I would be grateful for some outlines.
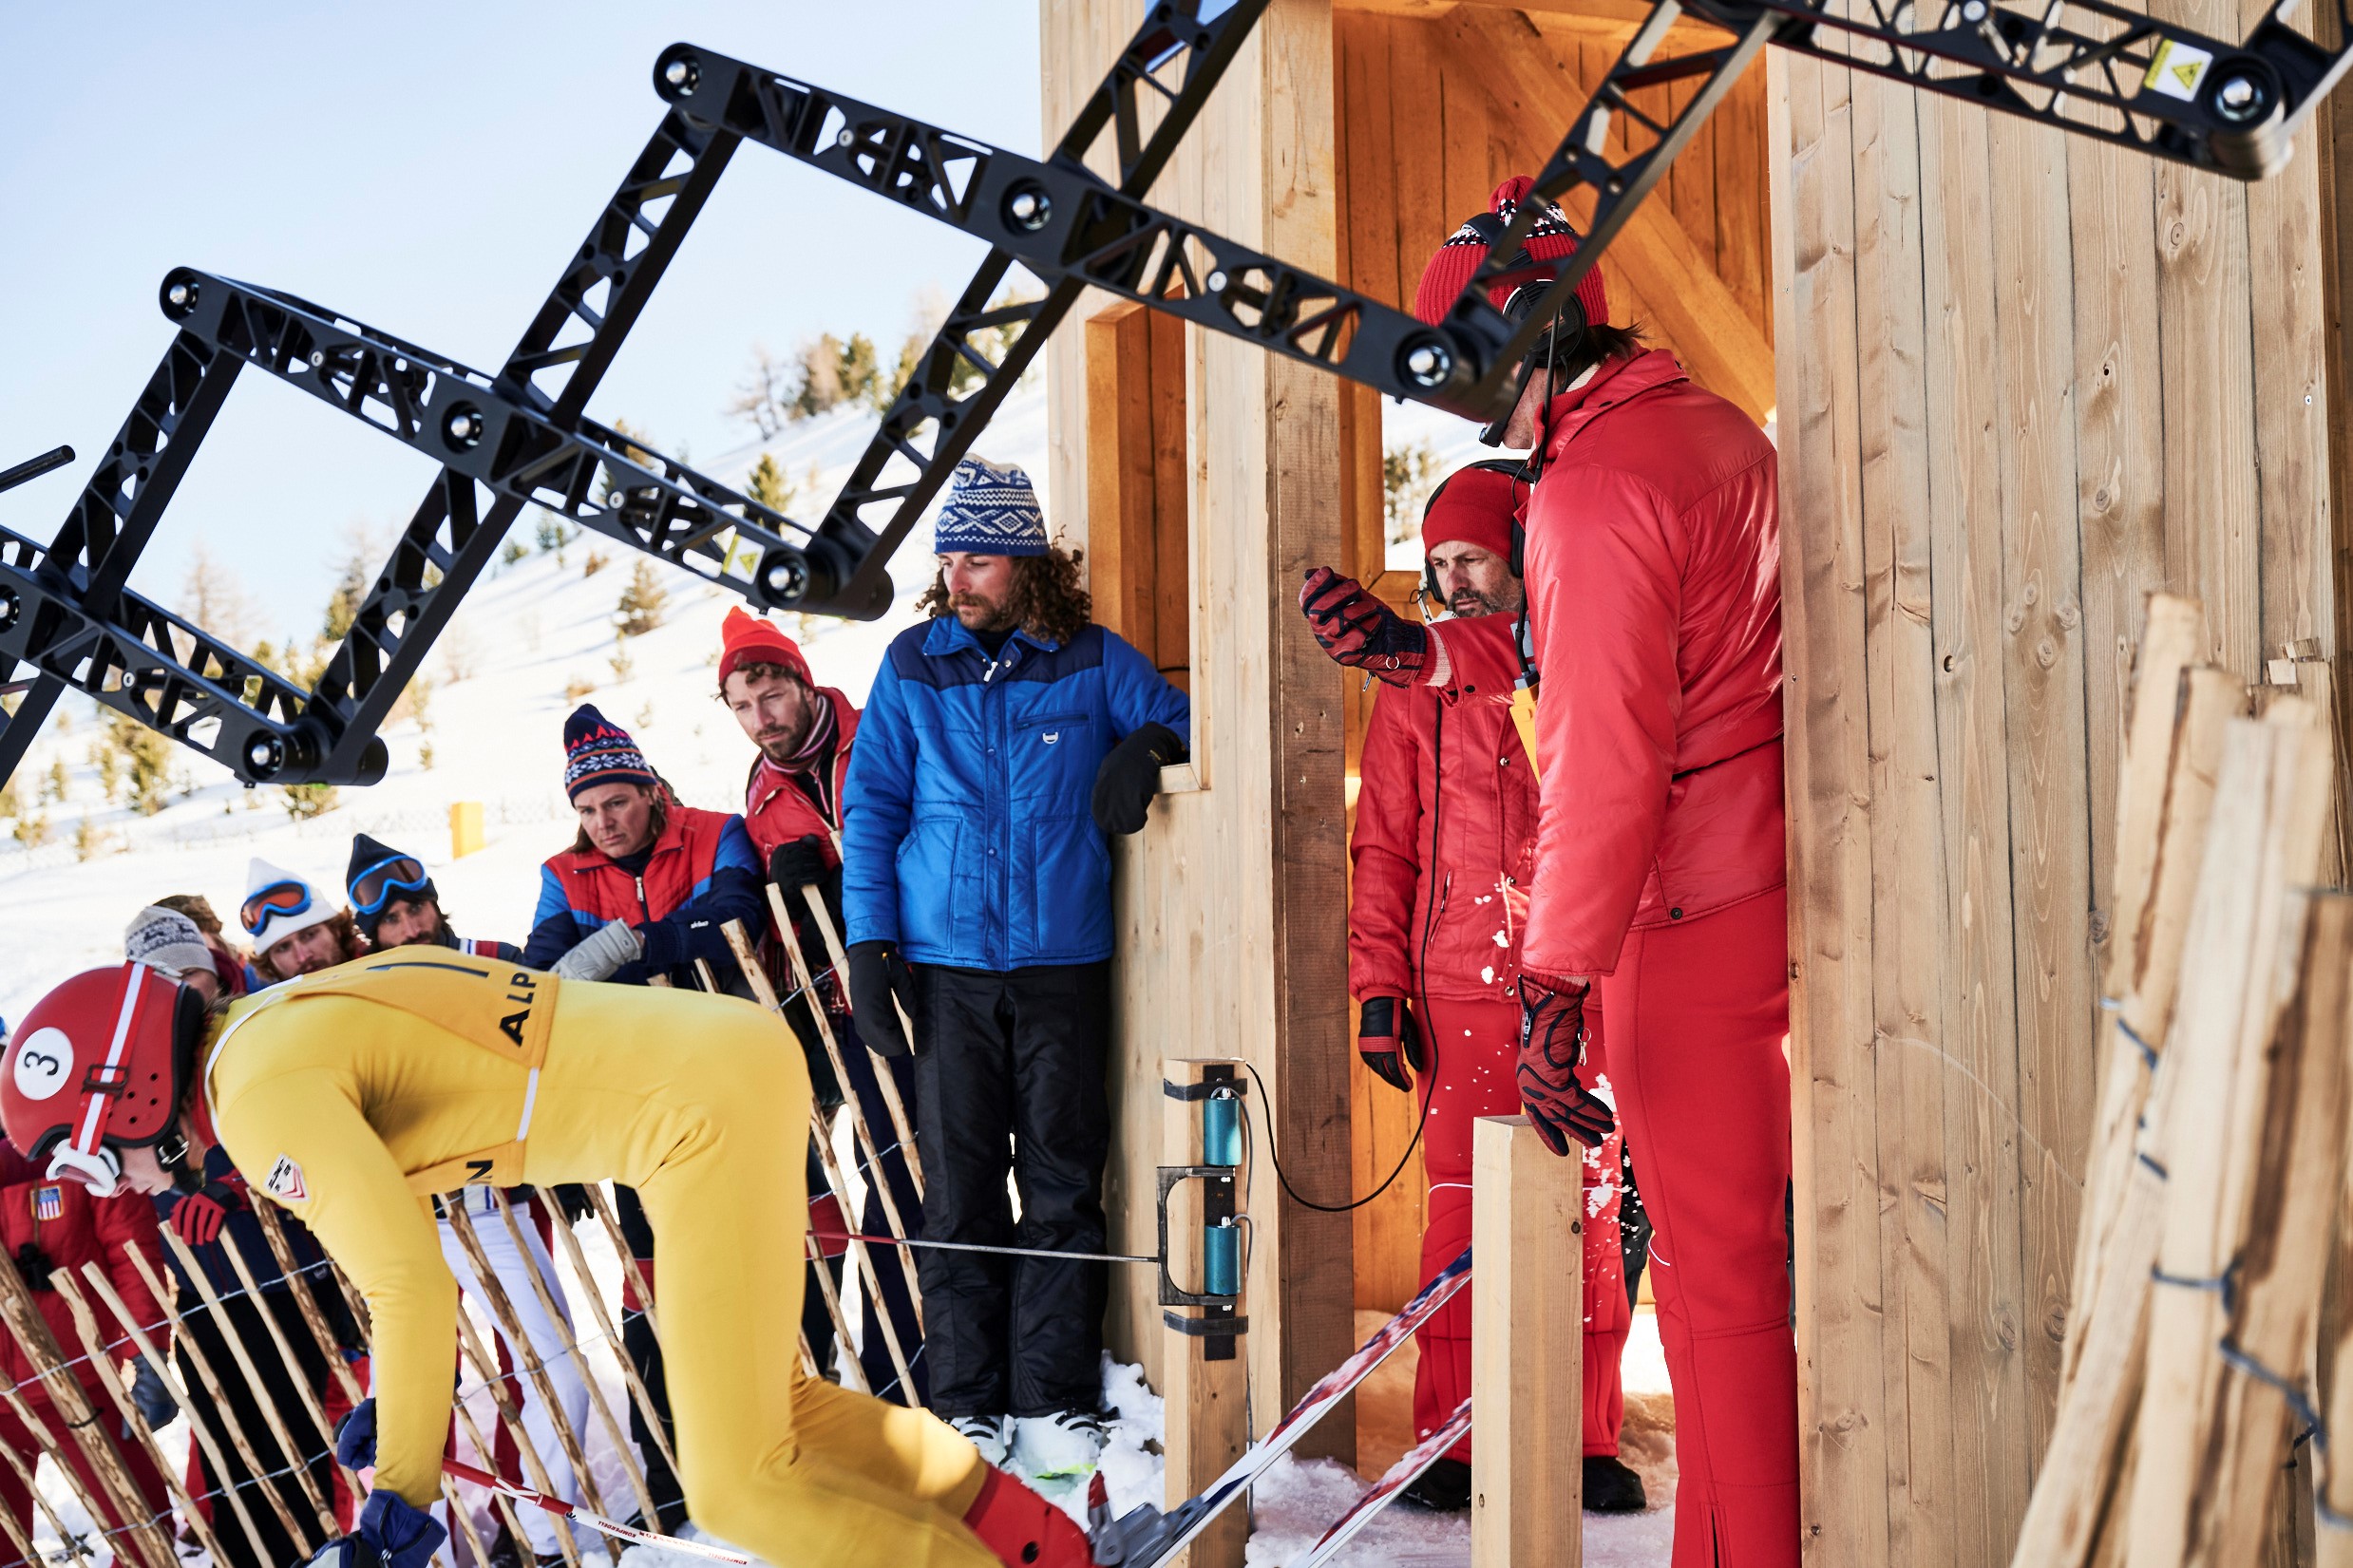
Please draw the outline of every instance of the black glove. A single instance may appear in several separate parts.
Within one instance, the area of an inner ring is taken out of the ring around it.
[[[1151,799],[1159,790],[1159,769],[1182,760],[1186,753],[1183,741],[1164,725],[1148,722],[1124,738],[1103,758],[1092,789],[1091,811],[1095,822],[1105,833],[1125,835],[1137,832],[1145,825]]]
[[[917,989],[913,971],[891,941],[863,941],[849,946],[851,1010],[862,1039],[878,1054],[891,1058],[910,1054],[912,1048],[898,1014],[902,1008],[910,1020],[916,1016]]]
[[[824,840],[815,835],[808,835],[779,845],[770,853],[768,863],[769,879],[780,887],[797,888],[806,884],[822,882],[829,868]]]
[[[581,1183],[559,1183],[548,1190],[557,1205],[562,1220],[567,1226],[576,1225],[593,1213],[593,1207],[587,1187]]]
[[[1417,1026],[1405,998],[1378,996],[1366,999],[1361,1005],[1357,1049],[1367,1067],[1385,1082],[1402,1091],[1411,1092],[1412,1084],[1400,1061],[1418,1076],[1425,1071],[1425,1056]]]
[[[1300,606],[1319,645],[1338,663],[1365,670],[1390,685],[1407,687],[1416,682],[1428,650],[1426,628],[1404,618],[1355,580],[1319,566],[1307,576],[1300,595]]]
[[[1523,1017],[1516,1076],[1523,1105],[1537,1132],[1554,1155],[1566,1156],[1572,1139],[1589,1147],[1599,1147],[1616,1126],[1612,1108],[1580,1083],[1576,1075],[1584,1044],[1584,1010],[1590,986],[1549,982],[1523,972],[1519,983]]]
[[[160,1430],[178,1417],[180,1407],[177,1401],[152,1362],[143,1355],[134,1358],[135,1370],[130,1391],[131,1400],[150,1427]]]
[[[34,1242],[27,1241],[21,1244],[13,1259],[15,1267],[29,1292],[39,1293],[49,1290],[54,1264],[45,1252]]]

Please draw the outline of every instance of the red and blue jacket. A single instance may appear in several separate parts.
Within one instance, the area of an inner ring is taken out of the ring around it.
[[[733,958],[723,930],[727,922],[740,919],[749,934],[763,931],[768,911],[762,889],[763,872],[741,817],[671,804],[663,830],[638,870],[594,850],[567,850],[543,862],[541,894],[522,962],[544,970],[592,933],[614,919],[630,922],[645,946],[644,956],[615,973],[613,983],[644,984],[650,974],[662,973],[681,989],[695,987],[694,959],[709,960],[722,975],[733,973]]]

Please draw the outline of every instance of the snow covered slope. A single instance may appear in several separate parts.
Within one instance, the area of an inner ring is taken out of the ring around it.
[[[537,897],[539,861],[570,844],[575,830],[560,788],[562,719],[581,699],[636,734],[648,756],[691,804],[737,810],[751,749],[713,694],[720,623],[734,597],[678,569],[654,563],[669,596],[664,625],[625,644],[628,674],[617,675],[614,609],[639,554],[585,534],[563,551],[500,567],[470,594],[427,664],[428,730],[410,719],[386,728],[391,769],[377,786],[339,791],[338,808],[305,823],[290,820],[275,789],[248,790],[191,752],[175,755],[192,791],[151,818],[104,802],[89,746],[101,731],[96,705],[77,696],[62,704],[16,777],[28,808],[54,762],[64,760],[70,779],[66,802],[49,806],[51,842],[32,853],[0,837],[0,1018],[13,1019],[63,975],[120,957],[122,929],[138,907],[164,894],[201,893],[231,921],[256,854],[339,890],[352,833],[365,830],[431,864],[452,923],[462,935],[522,940]],[[888,639],[914,620],[913,598],[930,579],[928,521],[901,548],[892,572],[902,592],[891,614],[872,623],[785,615],[781,622],[803,640],[816,675],[862,703]],[[874,416],[851,407],[791,427],[768,448],[799,490],[793,510],[809,513],[828,500],[864,446]],[[1015,391],[978,444],[981,455],[1028,469],[1047,504],[1043,378]],[[455,801],[484,802],[490,842],[481,853],[451,862],[446,811]],[[105,842],[90,860],[77,858],[76,831],[85,817]],[[318,611],[305,606],[284,619],[309,627]],[[593,552],[607,561],[593,576],[583,570]],[[750,457],[721,476],[740,482]],[[531,513],[512,537],[529,539]]]

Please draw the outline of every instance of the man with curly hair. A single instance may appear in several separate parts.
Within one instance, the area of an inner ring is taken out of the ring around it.
[[[870,691],[844,786],[844,881],[854,1014],[865,1042],[886,1054],[915,1053],[928,1237],[954,1242],[1095,1254],[1106,1250],[1102,1177],[1110,1132],[1105,1080],[1113,943],[1108,835],[1141,829],[1162,767],[1186,755],[1188,704],[1130,644],[1092,622],[1075,555],[1050,545],[1037,500],[1023,471],[966,459],[938,521],[939,577],[920,602],[932,618],[894,639]],[[1101,1445],[1099,1351],[1107,1287],[1103,1264],[925,1250],[920,1262],[933,1406],[989,1456],[1042,1480],[1091,1471]],[[1017,1227],[1007,1198],[1008,1167],[1021,1196]]]

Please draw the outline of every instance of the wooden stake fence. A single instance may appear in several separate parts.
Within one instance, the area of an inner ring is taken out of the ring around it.
[[[919,1199],[928,1196],[915,1134],[887,1058],[866,1047],[874,1060],[875,1075]],[[843,940],[817,887],[806,883],[798,890],[819,931],[844,996],[848,994],[849,965]],[[780,932],[788,935],[793,928],[781,890],[770,882],[767,890]],[[914,1024],[893,1000],[907,1039],[914,1040]]]

